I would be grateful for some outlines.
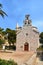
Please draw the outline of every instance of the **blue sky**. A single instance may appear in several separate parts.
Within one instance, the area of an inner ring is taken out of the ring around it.
[[[18,21],[19,26],[22,26],[23,24],[23,20],[25,19],[25,15],[28,14],[30,14],[30,18],[32,21],[32,25],[36,26],[38,28],[39,32],[42,32],[43,30],[43,0],[0,0],[0,3],[4,4],[3,5],[3,9],[8,15],[8,17],[5,16],[4,20],[0,15],[0,27],[4,28],[4,29],[8,28],[15,29],[16,28],[16,24]]]

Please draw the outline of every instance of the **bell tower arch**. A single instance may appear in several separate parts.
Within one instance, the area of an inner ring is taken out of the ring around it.
[[[30,15],[27,15],[25,16],[24,25],[31,25],[31,20],[29,19]]]

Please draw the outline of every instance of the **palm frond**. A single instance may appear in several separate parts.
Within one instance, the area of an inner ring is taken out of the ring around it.
[[[3,7],[1,3],[0,4],[0,8],[2,8]]]
[[[2,13],[0,13],[0,14],[4,19],[4,14]]]
[[[0,10],[0,15],[4,18],[5,15],[8,16],[3,10]]]

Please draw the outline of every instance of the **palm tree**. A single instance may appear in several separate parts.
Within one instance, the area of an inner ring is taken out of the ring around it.
[[[5,14],[7,17],[7,15],[2,9],[3,5],[2,7],[2,4],[0,4],[0,14],[4,19]]]

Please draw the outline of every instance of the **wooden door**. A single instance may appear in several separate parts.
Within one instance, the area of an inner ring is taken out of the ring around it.
[[[29,46],[28,43],[25,43],[24,47],[24,51],[28,51],[29,50]]]

